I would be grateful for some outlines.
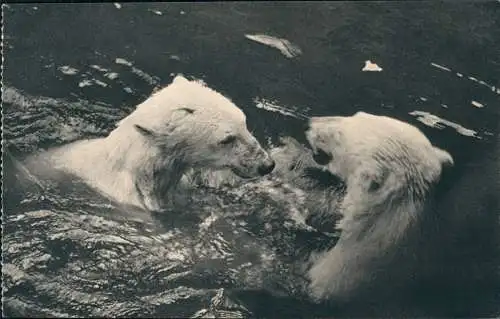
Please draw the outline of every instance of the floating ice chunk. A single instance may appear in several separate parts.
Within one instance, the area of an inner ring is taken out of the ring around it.
[[[95,83],[100,86],[105,87],[109,86],[108,85],[108,84],[99,80],[95,79],[94,78],[94,83]]]
[[[420,100],[425,102],[425,101],[429,100],[427,98],[423,97],[419,97]]]
[[[96,64],[90,66],[90,67],[96,70],[103,72],[105,72],[104,75],[107,78],[113,80],[117,78],[118,78],[118,73],[114,72],[108,72],[109,70],[98,65],[94,65]]]
[[[77,69],[66,65],[58,68],[63,74],[70,75],[74,75],[78,73],[80,71]]]
[[[122,7],[120,3],[116,3],[115,1],[114,5],[117,9],[121,9],[121,7]]]
[[[94,65],[96,64],[89,66],[94,69],[99,71],[104,72],[108,71],[107,69],[102,67],[98,65]]]
[[[116,58],[115,61],[116,64],[119,64],[128,66],[132,66],[132,63],[126,60],[127,59],[120,58]]]
[[[476,101],[472,100],[471,103],[472,105],[478,108],[483,108],[484,106],[484,105]]]
[[[255,34],[253,35],[249,34],[245,34],[245,37],[253,41],[272,47],[277,49],[284,55],[288,58],[293,58],[303,53],[300,48],[289,41],[285,39],[271,36],[263,34]]]
[[[104,74],[105,77],[111,80],[113,80],[119,77],[118,73],[114,72],[108,72]]]
[[[164,14],[160,11],[158,10],[152,10],[150,9],[149,11],[157,15],[161,15],[160,16]]]
[[[185,11],[181,10],[180,13],[182,15],[186,14],[185,13]]]
[[[420,111],[413,111],[408,114],[417,117],[417,120],[426,125],[432,127],[439,129],[442,129],[446,126],[453,128],[460,134],[466,136],[474,137],[480,139],[476,131],[466,128],[458,124],[439,117],[428,112]]]
[[[456,75],[459,77],[463,77],[463,74],[457,72]]]
[[[447,108],[449,107],[445,104],[441,104],[441,105],[443,108]]]
[[[103,87],[107,87],[108,85],[108,84],[99,80],[95,79],[85,79],[81,81],[80,81],[78,85],[78,86],[82,88],[84,87],[91,86],[95,84],[96,84]]]
[[[448,68],[441,65],[435,63],[431,63],[431,65],[439,69],[446,71],[451,72],[451,69]]]
[[[367,72],[365,71],[374,72],[379,72],[383,70],[382,68],[375,63],[374,63],[370,60],[366,60],[365,63],[364,68],[363,66],[362,71]]]
[[[78,85],[78,86],[82,88],[88,86],[92,86],[93,84],[91,80],[87,79],[80,81]]]

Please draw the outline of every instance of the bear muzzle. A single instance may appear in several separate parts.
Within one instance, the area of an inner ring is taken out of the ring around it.
[[[320,165],[327,165],[332,159],[332,155],[329,153],[328,153],[320,148],[316,148],[313,152],[313,156],[312,157],[315,162]]]
[[[249,179],[270,174],[274,169],[276,165],[274,160],[272,159],[266,154],[266,156],[263,160],[259,160],[255,162],[251,162],[241,163],[238,165],[231,167],[231,170],[237,175],[242,178]]]
[[[327,165],[332,159],[332,153],[328,152],[317,146],[315,142],[317,137],[314,133],[312,127],[314,123],[318,118],[313,117],[306,123],[305,128],[306,141],[307,141],[309,147],[312,151],[312,157],[315,162],[319,165]]]
[[[274,169],[276,165],[275,161],[270,158],[268,158],[268,159],[258,166],[257,171],[259,175],[264,176],[270,174]]]

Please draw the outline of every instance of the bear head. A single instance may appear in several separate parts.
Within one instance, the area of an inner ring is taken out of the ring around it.
[[[404,196],[411,195],[413,199],[425,199],[426,193],[432,185],[439,181],[443,165],[448,166],[453,165],[453,159],[447,152],[432,145],[422,132],[412,125],[389,117],[373,115],[363,112],[357,112],[354,116],[316,117],[311,118],[306,136],[314,154],[313,158],[318,164],[325,165],[331,173],[336,175],[345,181],[349,189],[367,200],[373,205],[380,201],[386,200],[396,195]]]
[[[178,74],[170,85],[157,91],[148,99],[137,107],[133,113],[121,121],[118,125],[132,127],[166,157],[174,157],[185,166],[196,167],[205,167],[215,169],[230,169],[237,175],[244,178],[250,178],[265,175],[271,172],[275,166],[274,162],[247,128],[245,114],[226,97],[208,87],[200,81],[191,81]]]

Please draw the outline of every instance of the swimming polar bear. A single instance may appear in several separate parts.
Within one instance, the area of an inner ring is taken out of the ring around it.
[[[141,207],[153,211],[162,210],[168,193],[176,187],[186,171],[193,168],[229,169],[241,178],[251,178],[266,175],[273,170],[275,163],[247,128],[245,114],[226,97],[198,81],[191,81],[178,74],[170,85],[154,93],[137,107],[132,113],[120,121],[117,126],[107,137],[78,141],[49,151],[41,156],[37,155],[30,160],[32,164],[44,159],[54,168],[76,176],[108,197],[120,203]]]
[[[434,186],[439,182],[443,167],[453,166],[454,162],[449,153],[431,144],[424,134],[415,127],[401,121],[388,117],[359,112],[352,116],[340,117],[314,117],[310,119],[306,137],[313,151],[313,157],[316,162],[326,167],[328,171],[344,180],[346,184],[346,190],[340,206],[341,219],[337,226],[343,231],[338,242],[333,248],[312,258],[312,265],[308,272],[310,283],[308,291],[315,301],[328,300],[344,301],[350,299],[385,275],[396,277],[393,265],[401,255],[414,253],[413,247],[415,236],[419,236],[419,222],[425,215]],[[407,268],[401,264],[401,269]]]

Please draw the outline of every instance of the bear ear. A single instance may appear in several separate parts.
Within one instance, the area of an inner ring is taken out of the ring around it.
[[[182,107],[180,108],[174,109],[174,111],[172,114],[171,120],[169,124],[169,127],[173,130],[176,125],[175,123],[178,123],[183,119],[194,113],[195,113],[195,109],[194,109],[187,107]]]
[[[193,114],[195,111],[194,109],[186,107],[181,107],[183,108],[179,108],[176,110],[180,110],[185,112],[189,114]]]
[[[153,137],[155,136],[154,132],[149,129],[146,128],[142,126],[135,124],[134,123],[134,128],[142,135],[148,137]]]
[[[172,82],[173,83],[188,83],[189,81],[189,80],[185,78],[182,74],[179,74],[175,76]]]
[[[441,163],[443,167],[451,167],[454,165],[454,161],[452,157],[448,152],[436,147],[434,147],[434,151]]]
[[[361,111],[359,111],[355,113],[354,116],[362,116],[371,115],[371,114]]]

